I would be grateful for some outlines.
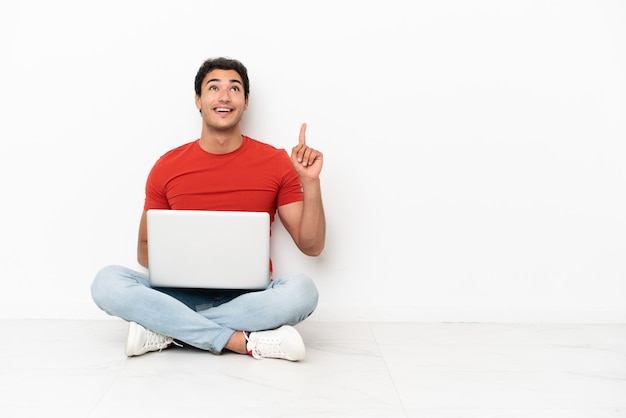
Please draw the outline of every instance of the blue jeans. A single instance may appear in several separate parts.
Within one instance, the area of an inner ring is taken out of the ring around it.
[[[276,278],[263,290],[246,292],[226,290],[155,288],[151,288],[147,275],[121,266],[107,266],[98,272],[91,286],[92,297],[97,306],[110,315],[116,316],[128,321],[133,321],[152,331],[168,336],[198,348],[216,353],[220,353],[235,331],[257,331],[273,329],[286,324],[294,325],[309,317],[316,307],[318,300],[318,292],[312,280],[304,274],[292,274]]]

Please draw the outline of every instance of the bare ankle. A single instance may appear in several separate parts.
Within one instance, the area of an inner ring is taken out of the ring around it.
[[[227,343],[224,348],[230,351],[241,354],[248,354],[246,344],[247,346],[247,342],[246,337],[243,331],[235,331]]]

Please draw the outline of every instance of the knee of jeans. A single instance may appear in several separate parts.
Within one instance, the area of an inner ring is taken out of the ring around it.
[[[317,306],[319,298],[319,293],[317,288],[313,280],[307,276],[306,277],[305,285],[307,290],[305,293],[308,297],[310,309],[311,314]]]
[[[113,278],[117,275],[119,275],[120,270],[120,266],[111,265],[103,268],[97,272],[91,286],[91,295],[93,300],[99,307],[104,308],[110,298],[111,300],[112,286]]]
[[[297,312],[295,312],[299,315],[298,321],[304,320],[306,318],[311,315],[317,306],[319,298],[319,293],[313,280],[309,276],[302,274],[291,276],[287,280],[297,282],[296,291],[293,297],[294,304],[292,305]]]

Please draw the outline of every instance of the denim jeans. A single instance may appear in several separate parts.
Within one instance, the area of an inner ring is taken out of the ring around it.
[[[235,331],[257,331],[273,329],[286,324],[294,325],[309,317],[316,307],[318,300],[318,292],[312,280],[304,274],[291,274],[276,278],[263,290],[246,292],[226,290],[155,288],[151,287],[147,275],[122,266],[107,266],[98,272],[91,286],[92,297],[97,306],[110,315],[135,322],[150,330],[173,338],[198,348],[219,354]]]

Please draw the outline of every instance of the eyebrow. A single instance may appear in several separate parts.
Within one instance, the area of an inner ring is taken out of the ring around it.
[[[222,79],[214,78],[213,79],[209,79],[205,84],[209,84],[213,82],[220,82],[224,81]],[[242,84],[240,80],[236,79],[232,79],[228,81],[232,84],[232,83],[236,83],[241,85]]]

